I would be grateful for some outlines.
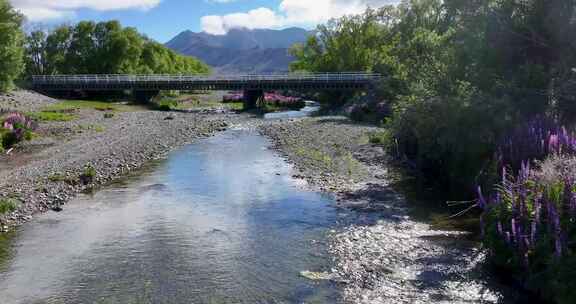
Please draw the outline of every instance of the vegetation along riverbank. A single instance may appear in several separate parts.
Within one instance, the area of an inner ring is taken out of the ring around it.
[[[445,200],[462,201],[463,210],[479,214],[484,245],[489,253],[489,260],[513,285],[527,293],[554,303],[571,303],[575,297],[574,258],[576,254],[573,173],[569,165],[574,154],[573,145],[576,100],[575,79],[576,55],[571,37],[576,33],[576,3],[572,1],[435,1],[411,0],[397,5],[368,10],[364,14],[345,17],[318,27],[318,33],[291,50],[297,59],[291,69],[317,72],[359,70],[383,73],[386,78],[371,95],[356,96],[357,102],[350,103],[346,96],[324,95],[326,107],[346,103],[346,111],[355,119],[368,120],[382,125],[376,140],[382,142],[396,158],[437,189],[443,189]]]

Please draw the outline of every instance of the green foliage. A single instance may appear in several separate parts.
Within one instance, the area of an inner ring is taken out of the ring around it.
[[[19,206],[19,202],[16,199],[12,198],[0,198],[0,214],[4,214],[16,211]]]
[[[20,74],[24,68],[23,51],[24,36],[21,30],[22,18],[11,6],[7,0],[0,0],[0,92],[3,92],[12,89],[14,85],[14,81]]]
[[[104,118],[109,119],[114,117],[116,115],[113,113],[105,113],[104,116]]]
[[[576,158],[566,155],[554,154],[538,164],[536,168],[523,165],[517,177],[507,174],[497,186],[498,195],[491,199],[487,199],[480,193],[479,200],[485,211],[483,217],[484,244],[488,250],[494,264],[536,294],[541,294],[557,303],[571,303],[575,294],[576,282],[574,278],[576,268],[576,248],[573,243],[576,238],[576,202],[574,201],[576,188],[574,181],[576,165]]]
[[[77,185],[78,183],[78,179],[61,173],[54,173],[48,176],[48,180],[52,182],[63,182],[70,185]]]
[[[381,131],[377,132],[374,132],[370,134],[369,135],[369,141],[371,144],[380,145],[385,145],[389,144],[391,139],[390,132],[386,131]]]
[[[171,111],[177,109],[178,109],[179,104],[177,100],[172,99],[168,98],[165,98],[155,103],[156,107],[155,105],[156,109],[157,109],[161,111]]]
[[[126,105],[107,102],[94,101],[74,100],[66,100],[47,106],[42,109],[43,112],[60,112],[65,113],[72,112],[83,109],[91,109],[101,111],[117,111],[121,112],[134,111],[142,108],[131,105]]]
[[[96,177],[97,177],[97,172],[95,168],[91,165],[86,165],[83,172],[79,177],[81,184],[86,185],[87,185],[94,182]]]
[[[36,31],[29,34],[26,40],[27,65],[26,70],[28,75],[41,74],[180,74],[205,74],[209,72],[208,66],[194,58],[180,55],[158,43],[149,39],[137,32],[134,28],[123,28],[118,21],[112,21],[96,23],[91,21],[83,21],[73,26],[63,25],[47,33],[40,31]]]
[[[482,181],[489,170],[496,143],[505,131],[521,121],[538,114],[549,113],[555,114],[567,121],[576,120],[576,83],[573,69],[576,65],[576,40],[568,38],[576,35],[576,1],[518,0],[490,1],[438,0],[403,0],[400,5],[367,11],[359,16],[348,16],[318,27],[318,33],[304,44],[295,46],[291,51],[297,59],[291,66],[292,70],[308,72],[369,71],[384,74],[384,79],[376,88],[375,105],[385,99],[391,106],[393,114],[386,120],[397,150],[418,166],[432,180],[447,188],[455,190],[456,200],[469,198],[473,185]],[[372,117],[379,111],[362,110],[350,112],[355,118],[379,121],[384,118]],[[333,103],[342,103],[338,96],[332,96]]]

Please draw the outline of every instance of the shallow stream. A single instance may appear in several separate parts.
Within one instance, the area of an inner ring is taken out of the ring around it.
[[[296,179],[292,178],[292,168],[280,157],[269,149],[269,141],[252,131],[237,129],[224,132],[171,153],[167,159],[152,166],[142,174],[101,190],[92,195],[83,195],[72,201],[59,213],[52,212],[40,216],[0,242],[0,299],[1,304],[22,303],[326,303],[334,302],[337,296],[336,289],[329,282],[313,282],[301,276],[300,271],[321,271],[330,266],[326,250],[326,233],[337,222],[338,212],[332,207],[332,197],[304,190]]]

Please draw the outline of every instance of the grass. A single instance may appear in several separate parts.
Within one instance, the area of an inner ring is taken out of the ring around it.
[[[74,185],[78,183],[77,179],[73,177],[71,177],[61,173],[54,173],[48,176],[48,180],[52,182],[64,182],[71,185]]]
[[[369,134],[369,142],[373,144],[380,145],[384,145],[390,142],[390,133],[387,131],[379,131],[381,132],[376,132]]]
[[[71,121],[77,118],[76,117],[76,116],[67,113],[42,111],[40,112],[30,112],[25,114],[33,119],[40,121],[57,121],[62,122]]]
[[[100,111],[111,111],[126,112],[140,110],[145,108],[143,106],[131,105],[120,104],[107,102],[96,101],[74,100],[64,100],[46,107],[43,110],[43,112],[66,112],[78,110],[83,109],[92,109]]]
[[[303,157],[310,159],[316,162],[321,164],[328,169],[333,169],[334,167],[334,162],[331,156],[319,150],[311,149],[306,149],[300,147],[296,149],[295,153],[300,156]]]
[[[0,214],[4,214],[16,211],[19,206],[19,202],[15,199],[11,198],[2,198],[4,199],[0,199]]]

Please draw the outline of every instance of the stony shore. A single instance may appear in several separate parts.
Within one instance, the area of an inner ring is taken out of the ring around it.
[[[133,111],[115,112],[112,118],[106,118],[103,112],[95,110],[78,110],[73,113],[79,118],[68,122],[51,122],[41,123],[38,138],[20,145],[9,155],[0,155],[0,199],[12,198],[20,202],[18,211],[0,215],[0,231],[6,231],[32,218],[35,214],[52,209],[59,210],[65,202],[80,192],[106,184],[144,166],[151,160],[162,158],[168,152],[175,148],[193,142],[195,139],[208,136],[227,127],[227,121],[231,121],[229,115],[203,115],[187,113],[169,113],[137,109]],[[0,108],[27,112],[39,109],[56,101],[44,96],[29,92],[20,91],[0,97]],[[88,167],[95,169],[96,175],[90,182],[85,184],[80,182],[80,177]]]
[[[484,256],[475,243],[465,240],[466,232],[434,230],[429,224],[413,219],[406,198],[391,186],[386,153],[381,147],[369,144],[368,134],[376,129],[355,124],[341,117],[319,117],[261,126],[261,132],[273,139],[276,149],[286,156],[299,172],[298,176],[307,180],[311,186],[337,195],[340,207],[354,210],[349,217],[331,236],[330,252],[334,258],[335,266],[331,272],[316,276],[330,279],[343,286],[343,303],[497,303],[503,300],[499,289],[493,286],[482,270]]]

